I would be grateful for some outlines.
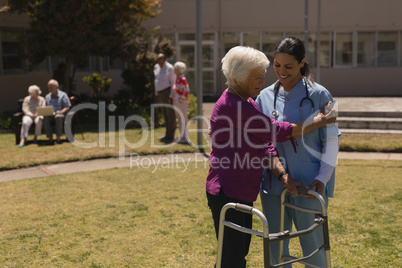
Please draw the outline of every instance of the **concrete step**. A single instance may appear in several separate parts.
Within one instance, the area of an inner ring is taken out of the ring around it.
[[[367,129],[388,130],[402,130],[402,118],[376,117],[350,117],[338,116],[337,118],[338,128],[349,129]]]
[[[358,134],[395,134],[402,135],[402,130],[392,130],[374,129],[350,129],[340,128],[341,133]]]
[[[338,117],[372,117],[391,118],[402,118],[402,112],[400,111],[382,111],[384,112],[378,111],[338,111]]]

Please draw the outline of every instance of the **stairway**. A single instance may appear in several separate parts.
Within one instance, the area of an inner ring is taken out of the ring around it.
[[[338,128],[344,133],[375,133],[380,134],[384,133],[393,134],[402,134],[402,112],[375,112],[365,111],[367,112],[359,111],[340,111],[337,118]]]

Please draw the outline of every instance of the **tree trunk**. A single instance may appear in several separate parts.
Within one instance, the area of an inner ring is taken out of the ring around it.
[[[71,94],[71,77],[70,79],[71,74],[71,70],[72,62],[71,58],[67,58],[69,57],[65,58],[65,67],[64,82],[64,86],[63,90],[65,93],[66,91],[70,98]]]

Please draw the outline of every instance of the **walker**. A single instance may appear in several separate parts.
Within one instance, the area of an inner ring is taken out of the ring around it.
[[[314,195],[321,205],[321,210],[316,210],[304,208],[290,204],[284,201],[288,189],[284,189],[281,195],[280,226],[280,232],[271,234],[269,235],[268,222],[264,214],[257,209],[243,204],[235,203],[228,203],[221,209],[218,242],[218,246],[216,266],[217,268],[221,268],[224,230],[225,226],[236,230],[242,232],[258,236],[263,238],[264,256],[264,267],[281,267],[285,265],[298,262],[309,267],[318,267],[306,261],[322,249],[325,249],[326,261],[326,267],[331,268],[330,257],[330,248],[327,210],[325,201],[321,195],[314,191],[299,187],[297,188],[300,194]],[[283,255],[283,240],[290,239],[309,234],[322,225],[324,244],[307,256],[299,258],[287,255]],[[294,232],[284,230],[284,214],[286,206],[303,212],[317,214],[315,221],[309,228]],[[263,230],[261,231],[247,228],[225,220],[225,214],[228,209],[234,209],[244,213],[253,214],[257,215],[263,223]],[[279,241],[279,258],[280,263],[276,264],[271,264],[271,260],[270,243],[274,242]]]

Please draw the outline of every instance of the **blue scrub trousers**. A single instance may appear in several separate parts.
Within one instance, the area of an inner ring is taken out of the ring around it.
[[[280,195],[270,195],[261,191],[260,195],[264,214],[267,218],[269,225],[269,233],[275,233],[279,232],[280,224]],[[285,209],[284,230],[292,230],[292,223],[294,223],[297,230],[302,230],[307,228],[314,224],[315,214],[303,212],[286,207]],[[308,255],[324,244],[321,225],[320,227],[310,234],[299,237],[304,256]],[[286,202],[306,208],[321,210],[321,206],[319,201],[315,199],[309,200],[303,196],[295,196],[287,193],[285,199]],[[326,267],[325,255],[325,251],[322,250],[306,261],[315,265],[323,267]],[[278,263],[278,248],[279,242],[271,243],[271,254],[275,260],[275,264]],[[289,240],[284,240],[283,246],[284,244],[283,255],[289,255]],[[323,197],[328,206],[328,199],[323,192]],[[292,267],[290,264],[284,267]]]

